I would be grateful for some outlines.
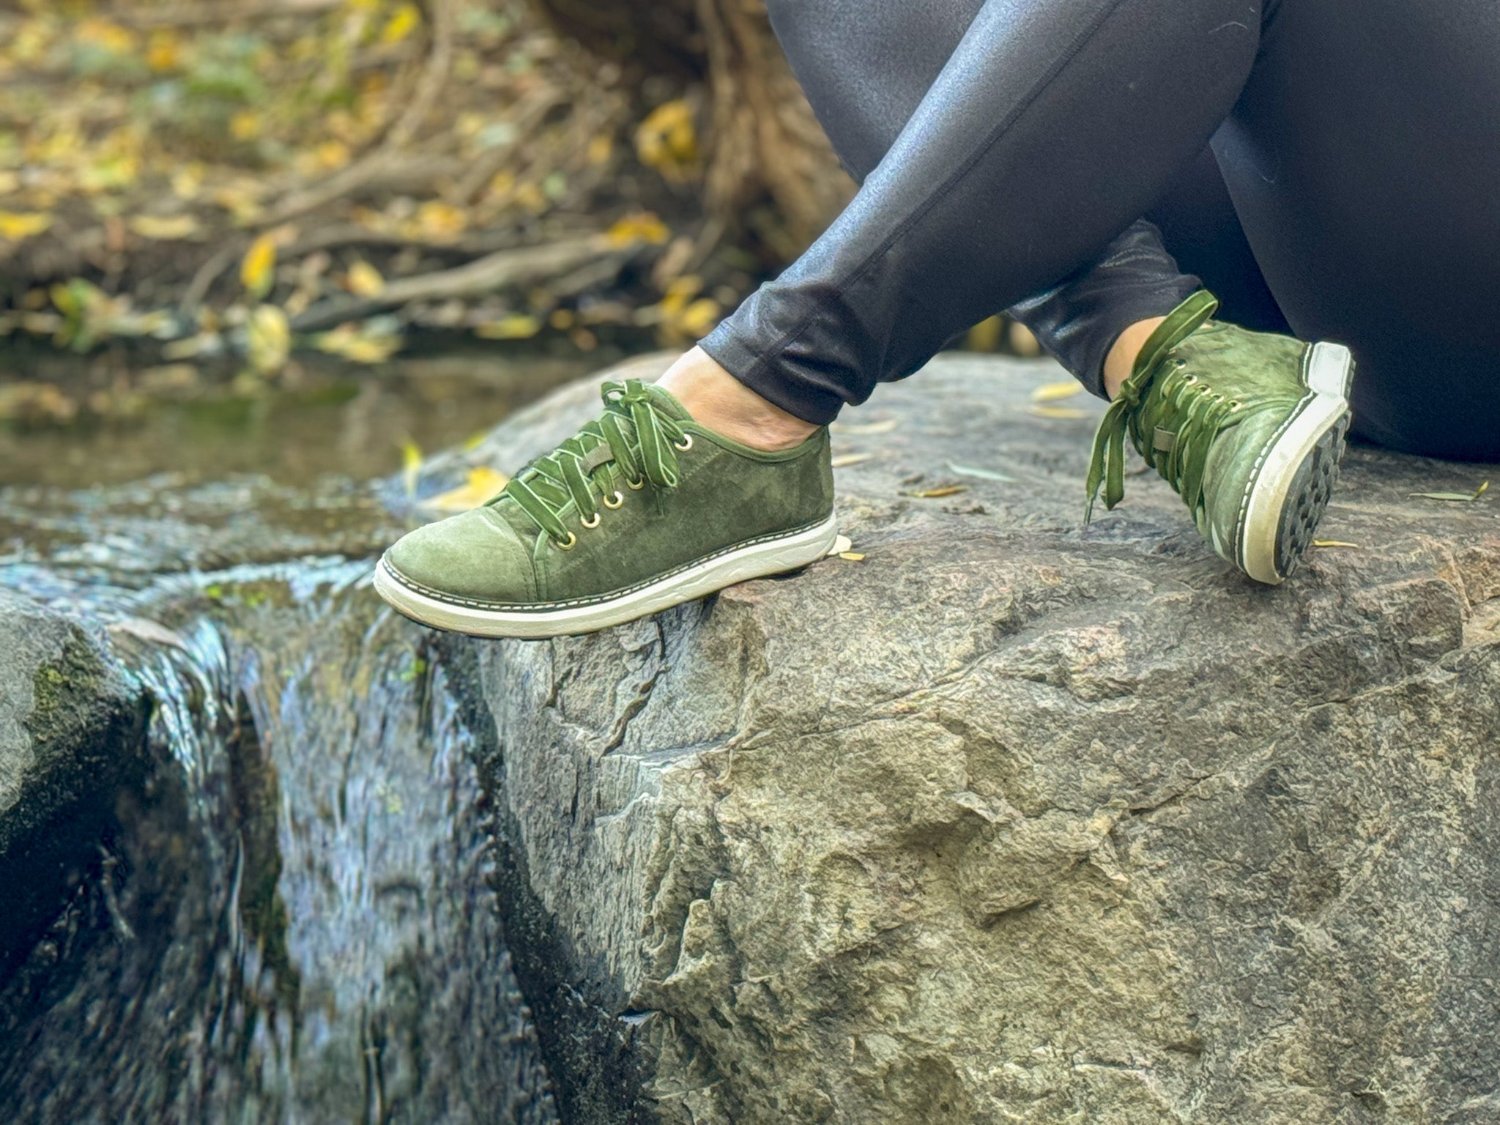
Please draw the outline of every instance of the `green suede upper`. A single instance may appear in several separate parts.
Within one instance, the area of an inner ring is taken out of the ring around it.
[[[1102,483],[1106,507],[1113,508],[1123,496],[1123,444],[1126,433],[1135,449],[1175,488],[1189,508],[1201,533],[1219,554],[1232,562],[1244,512],[1244,502],[1265,450],[1311,394],[1303,370],[1310,346],[1287,336],[1251,331],[1210,319],[1219,302],[1202,290],[1179,305],[1145,342],[1131,374],[1099,424],[1088,481],[1087,520]]]
[[[813,526],[832,514],[833,490],[828,431],[824,427],[795,448],[780,452],[757,451],[699,425],[670,393],[653,384],[630,380],[603,385],[604,414],[549,454],[531,461],[487,505],[411,532],[391,548],[385,559],[398,578],[431,597],[508,609],[551,608],[560,603],[584,603],[613,596],[736,546]]]

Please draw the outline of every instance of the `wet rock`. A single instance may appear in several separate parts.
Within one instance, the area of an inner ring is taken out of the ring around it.
[[[18,594],[0,589],[0,905],[0,975],[22,950],[24,934],[53,910],[72,874],[98,857],[98,842],[112,819],[118,792],[144,776],[143,732],[147,706],[141,688],[126,674],[103,639],[75,621]]]
[[[1319,548],[1296,579],[1274,590],[1240,579],[1202,545],[1174,494],[1152,475],[1130,478],[1127,505],[1083,528],[1081,479],[1099,404],[1077,397],[1078,417],[1037,416],[1030,395],[1062,374],[1050,365],[949,356],[850,415],[835,452],[869,456],[838,471],[843,523],[863,561],[827,560],[792,578],[751,582],[628,627],[558,642],[459,643],[496,730],[489,762],[497,820],[508,851],[508,933],[572,1119],[591,1121],[1482,1121],[1496,1117],[1500,959],[1500,509],[1492,496],[1467,505],[1412,497],[1415,491],[1468,491],[1499,470],[1354,449],[1321,535],[1353,546]],[[451,476],[471,461],[513,468],[593,413],[595,392],[579,385],[512,419],[482,447],[441,467]],[[915,494],[952,483],[966,490],[930,498]]]

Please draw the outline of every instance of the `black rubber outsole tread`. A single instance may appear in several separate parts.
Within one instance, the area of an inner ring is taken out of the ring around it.
[[[1288,577],[1296,570],[1313,541],[1318,526],[1332,497],[1345,448],[1350,419],[1347,411],[1339,422],[1322,436],[1299,467],[1282,510],[1276,545],[1276,570],[1283,577]]]

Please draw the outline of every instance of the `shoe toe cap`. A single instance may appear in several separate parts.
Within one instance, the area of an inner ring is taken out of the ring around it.
[[[480,508],[419,528],[405,535],[385,553],[384,564],[397,576],[433,595],[476,601],[524,604],[535,599],[535,580],[530,548],[509,524],[486,508]]]

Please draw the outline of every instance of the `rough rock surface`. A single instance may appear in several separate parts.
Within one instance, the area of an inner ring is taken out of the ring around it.
[[[555,642],[462,643],[494,722],[493,798],[510,855],[509,934],[572,1120],[700,1122],[1489,1122],[1500,1118],[1500,508],[1493,494],[1468,505],[1411,497],[1428,490],[1470,491],[1499,467],[1445,464],[1356,447],[1320,534],[1351,545],[1317,550],[1297,578],[1274,590],[1240,579],[1202,545],[1175,495],[1153,475],[1130,478],[1126,506],[1082,528],[1082,472],[1099,404],[1076,397],[1077,418],[1033,414],[1030,392],[1062,376],[1053,366],[947,356],[847,417],[835,453],[871,455],[838,471],[843,524],[864,561],[829,559],[792,578],[751,582],[629,627]],[[513,469],[594,412],[595,391],[578,385],[517,416],[444,471],[480,461]],[[950,483],[967,490],[935,499],[913,494]],[[1004,475],[1003,481],[955,473],[949,463]]]
[[[96,844],[112,813],[121,788],[144,774],[143,732],[146,709],[144,694],[113,657],[106,642],[71,619],[22,596],[0,589],[0,974],[20,947],[19,936],[57,906],[57,898],[75,867],[97,857]]]

